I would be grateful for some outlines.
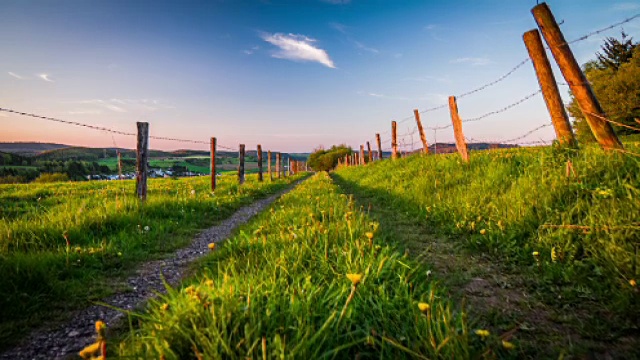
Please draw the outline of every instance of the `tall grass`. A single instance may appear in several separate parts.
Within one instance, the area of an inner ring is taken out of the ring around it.
[[[430,278],[427,266],[404,256],[389,240],[393,229],[381,229],[345,195],[341,194],[325,173],[320,173],[280,200],[267,212],[258,217],[199,264],[197,275],[181,288],[171,289],[167,295],[152,302],[144,313],[135,315],[142,323],[120,344],[119,353],[122,357],[176,359],[191,358],[221,359],[270,358],[318,359],[327,358],[474,358],[483,353],[505,352],[496,338],[485,339],[469,333],[464,313],[453,310],[441,291]]]
[[[109,278],[123,273],[138,263],[186,244],[198,230],[228,216],[236,209],[255,200],[282,189],[300,176],[259,183],[256,176],[249,176],[246,185],[238,186],[234,176],[223,176],[219,180],[215,195],[210,192],[210,178],[154,179],[149,182],[148,200],[143,206],[135,196],[135,181],[127,181],[8,185],[0,185],[0,334],[0,343],[4,343],[41,319],[99,298],[113,291]]]
[[[380,203],[413,216],[417,222],[425,223],[439,233],[449,235],[452,241],[471,250],[480,250],[493,255],[498,262],[519,272],[532,274],[548,298],[568,306],[575,302],[595,301],[614,312],[626,313],[630,322],[639,315],[638,292],[633,280],[638,278],[638,247],[640,240],[640,158],[629,154],[606,153],[598,148],[587,147],[577,151],[549,147],[472,152],[470,164],[462,164],[458,154],[443,156],[413,156],[395,161],[376,162],[365,167],[346,168],[337,172],[338,178],[353,188],[377,198]],[[627,151],[640,153],[638,144],[627,144]]]

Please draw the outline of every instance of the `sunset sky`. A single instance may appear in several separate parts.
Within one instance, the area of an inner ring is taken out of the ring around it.
[[[0,5],[0,107],[135,133],[135,121],[149,121],[151,135],[207,141],[215,135],[221,145],[234,147],[243,142],[251,149],[260,142],[264,149],[294,152],[310,151],[319,146],[346,143],[354,147],[374,139],[375,132],[389,132],[390,122],[411,116],[414,107],[422,110],[444,104],[449,95],[459,94],[497,79],[528,57],[521,34],[536,27],[530,11],[537,1],[507,0],[498,1],[308,0],[219,1],[37,0],[1,0]],[[134,138],[0,112],[0,141],[36,141],[100,147],[108,146],[135,147]],[[568,41],[640,13],[640,1],[549,0],[549,4]],[[537,96],[510,110],[478,122],[465,124],[464,132],[469,138],[494,141],[513,138],[549,121],[542,97]],[[539,89],[532,66],[529,62],[504,81],[481,92],[461,99],[458,104],[462,119],[475,117],[510,104]],[[640,41],[640,18],[571,46],[580,64],[592,58],[606,36],[619,37],[621,28]],[[424,114],[423,123],[429,127],[451,123],[447,109]],[[204,145],[152,140],[150,146],[155,149],[208,148]],[[428,141],[454,141],[451,129],[428,133]],[[554,137],[552,128],[545,128],[522,141],[548,140]],[[409,120],[400,124],[399,133],[411,132],[416,122]]]

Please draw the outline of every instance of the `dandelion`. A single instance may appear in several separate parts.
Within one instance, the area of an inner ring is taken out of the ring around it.
[[[533,250],[532,255],[537,258],[539,256],[539,252],[538,251],[534,251]]]
[[[371,240],[373,239],[374,235],[372,232],[366,232],[366,234],[365,234],[368,239]]]
[[[483,329],[479,329],[475,331],[475,334],[479,336],[483,339],[489,336],[490,334],[491,333],[487,330]]]
[[[209,287],[213,287],[214,283],[214,281],[210,279],[208,279],[205,281],[205,285],[207,285]]]
[[[103,321],[99,320],[98,320],[95,325],[96,333],[97,331],[98,336],[103,337],[104,333],[105,328],[106,330],[106,325]]]
[[[485,235],[487,231],[485,230],[487,229],[481,229],[480,232],[481,235]]]
[[[192,285],[184,289],[184,292],[190,295],[194,294],[195,292],[195,287]]]
[[[358,285],[361,282],[362,276],[361,274],[347,274],[346,276],[352,283],[354,287]]]
[[[515,345],[512,343],[508,341],[504,340],[502,340],[502,344],[503,348],[507,350],[511,350],[515,348]]]
[[[633,279],[629,280],[629,282],[630,286],[635,287],[637,286],[637,283],[635,279]]]
[[[422,302],[420,302],[419,304],[418,302],[418,307],[421,312],[426,314],[430,309],[430,305],[426,303]]]
[[[213,251],[215,249],[216,245],[216,243],[209,243],[208,246],[209,250]]]
[[[167,311],[169,308],[169,304],[165,303],[162,305],[161,305],[160,309],[163,311]]]
[[[95,343],[87,346],[79,352],[79,356],[84,359],[89,359],[93,355],[99,351],[101,346],[101,342],[97,342]]]

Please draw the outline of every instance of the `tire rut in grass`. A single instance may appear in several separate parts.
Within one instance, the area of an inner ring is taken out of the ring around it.
[[[118,293],[100,301],[106,305],[94,305],[73,313],[65,323],[34,330],[19,344],[0,355],[0,359],[60,359],[75,358],[78,351],[95,340],[95,321],[101,319],[110,327],[121,325],[126,315],[120,309],[130,311],[143,304],[158,293],[166,293],[165,283],[175,287],[185,275],[192,262],[204,256],[209,252],[208,244],[220,242],[228,238],[234,230],[260,212],[277,199],[295,188],[301,182],[297,182],[287,189],[264,199],[259,200],[236,211],[232,216],[205,230],[195,237],[189,246],[179,249],[167,258],[144,263],[136,271],[134,275],[125,280],[131,291]]]
[[[454,245],[454,241],[438,235],[421,220],[400,211],[392,205],[334,174],[333,179],[341,188],[345,194],[353,194],[355,201],[369,211],[369,215],[380,223],[382,229],[393,229],[389,237],[403,246],[413,256],[433,266],[434,276],[448,288],[452,299],[464,305],[464,310],[468,312],[473,326],[487,328],[498,334],[506,334],[507,341],[511,338],[519,343],[520,356],[527,358],[557,358],[558,354],[575,352],[596,358],[623,358],[628,351],[624,346],[616,349],[612,344],[582,337],[579,330],[555,320],[561,317],[566,310],[552,308],[544,304],[530,293],[525,276],[516,273],[506,272],[495,259],[484,254],[472,254]]]

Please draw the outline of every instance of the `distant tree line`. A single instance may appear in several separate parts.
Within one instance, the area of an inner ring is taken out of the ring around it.
[[[318,148],[310,155],[307,163],[313,170],[318,171],[329,171],[334,169],[338,165],[338,160],[345,157],[345,155],[349,155],[353,152],[351,148],[346,145],[343,144],[339,145],[335,145],[328,149]]]

